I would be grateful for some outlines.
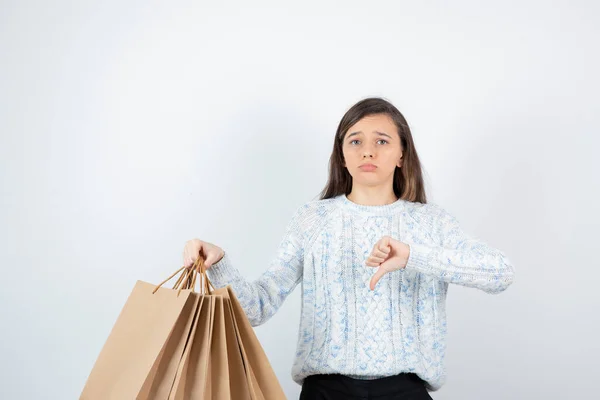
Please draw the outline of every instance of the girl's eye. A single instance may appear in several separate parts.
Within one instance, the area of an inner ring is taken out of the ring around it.
[[[390,143],[388,141],[383,139],[379,139],[378,142],[385,142],[386,144]],[[360,140],[356,139],[354,140],[352,140],[348,143],[353,144],[353,142],[356,142]]]

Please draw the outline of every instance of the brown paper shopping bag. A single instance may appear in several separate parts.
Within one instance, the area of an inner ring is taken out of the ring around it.
[[[83,389],[80,399],[166,399],[172,387],[178,366],[184,350],[200,298],[198,294],[189,289],[183,290],[184,278],[190,273],[182,268],[165,281],[169,280],[179,272],[183,271],[174,289],[163,288],[146,282],[138,281],[135,285],[115,323],[95,363]]]
[[[222,296],[210,294],[203,297],[203,306],[199,311],[198,322],[193,337],[192,346],[182,359],[180,379],[176,379],[173,399],[230,399],[251,400],[250,394],[246,381],[242,358],[232,322],[226,323],[224,300]],[[229,325],[230,330],[226,331]]]
[[[206,283],[200,306],[197,310],[198,314],[190,335],[191,346],[187,347],[181,361],[170,399],[179,400],[185,399],[252,400],[281,400],[286,398],[266,355],[255,334],[249,321],[230,286],[223,288],[213,289],[202,265],[199,270],[200,281]]]
[[[167,399],[171,391],[179,364],[185,348],[189,343],[189,332],[191,328],[197,307],[201,298],[197,293],[189,293],[193,300],[188,301],[190,313],[185,312],[184,314],[187,318],[185,324],[178,324],[171,337],[164,348],[146,380],[142,389],[136,399],[152,400]]]
[[[240,347],[246,368],[247,381],[253,399],[277,400],[286,399],[285,395],[267,356],[255,333],[253,328],[242,307],[234,293],[230,285],[226,288],[233,319],[237,327],[237,333]]]
[[[181,360],[171,395],[169,399],[175,400],[192,399],[224,399],[249,400],[253,399],[247,381],[242,352],[236,332],[236,325],[231,310],[228,297],[224,298],[223,293],[227,296],[227,289],[210,290],[212,286],[206,275],[202,274],[201,281],[209,282],[201,301],[201,305],[197,310],[197,316],[190,334],[190,340],[191,346],[187,347]]]
[[[189,345],[185,350],[180,362],[174,384],[169,399],[174,400],[179,400],[197,398],[203,399],[209,398],[206,393],[209,353],[210,349],[211,317],[212,300],[210,296],[203,295],[200,301],[200,305],[197,309],[196,316],[192,329],[189,335]]]
[[[208,279],[204,266],[204,260],[201,256],[192,268],[182,268],[157,286],[138,280],[97,360],[79,399],[194,400],[198,399],[239,400],[275,400],[286,399],[284,394],[264,351],[231,287],[215,289]],[[160,287],[179,272],[181,273],[173,289]],[[200,286],[200,292],[195,292],[196,281]]]

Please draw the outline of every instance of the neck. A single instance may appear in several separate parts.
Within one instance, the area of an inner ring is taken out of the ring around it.
[[[353,188],[351,192],[347,196],[348,200],[361,205],[374,205],[374,206],[391,204],[398,200],[398,198],[391,188]]]

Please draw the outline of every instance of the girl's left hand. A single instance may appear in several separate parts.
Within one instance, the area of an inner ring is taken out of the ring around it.
[[[375,244],[371,254],[367,259],[366,265],[372,267],[380,267],[373,276],[370,283],[370,289],[373,291],[377,283],[381,278],[385,274],[405,267],[409,257],[410,249],[409,245],[400,241],[394,239],[389,236],[384,236]]]

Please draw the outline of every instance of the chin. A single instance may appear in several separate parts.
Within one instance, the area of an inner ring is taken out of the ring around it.
[[[385,182],[375,177],[372,178],[374,179],[364,179],[364,177],[362,177],[358,179],[353,179],[353,183],[359,184],[363,186],[374,186],[383,185],[384,183]]]

